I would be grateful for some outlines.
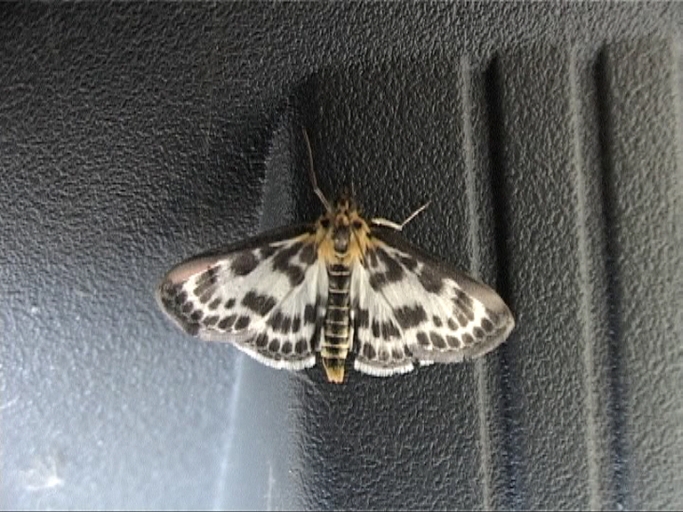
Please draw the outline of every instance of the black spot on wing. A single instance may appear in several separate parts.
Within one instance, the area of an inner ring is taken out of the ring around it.
[[[295,265],[291,265],[288,269],[286,273],[290,281],[290,286],[295,287],[302,283],[305,277],[303,270],[299,267]]]
[[[280,350],[283,354],[288,355],[292,352],[293,348],[292,343],[289,341],[285,341],[282,345]]]
[[[230,267],[235,276],[245,276],[252,272],[258,266],[258,260],[252,251],[248,250],[236,254],[231,262]]]
[[[231,298],[227,300],[225,304],[225,309],[228,310],[232,309],[234,306],[236,302],[234,298]]]
[[[383,272],[375,272],[371,274],[369,281],[370,286],[377,291],[381,290],[384,286],[401,280],[404,275],[403,267],[383,249],[380,248],[376,249],[377,256],[384,265],[385,269]]]
[[[484,318],[481,324],[483,329],[488,333],[492,332],[494,328],[493,324],[486,318]]]
[[[494,312],[489,309],[485,309],[485,314],[492,323],[497,327],[504,325],[507,321],[507,315],[502,313]]]
[[[199,330],[200,327],[198,323],[194,322],[189,322],[191,323],[184,323],[183,327],[184,327],[185,332],[192,336],[196,336],[198,334]]]
[[[425,290],[430,293],[440,293],[443,288],[443,280],[441,276],[438,272],[428,265],[423,265],[418,275],[418,279]]]
[[[218,314],[205,317],[203,323],[206,327],[210,327],[214,325],[218,322],[219,318]]]
[[[434,332],[430,332],[430,339],[433,345],[437,348],[441,349],[446,348],[446,343],[443,337],[441,337],[438,333]]]
[[[392,321],[387,321],[382,323],[381,327],[382,337],[386,340],[390,340],[394,338],[400,337],[400,331]]]
[[[182,289],[183,285],[182,283],[178,283],[174,284],[171,280],[166,279],[159,285],[159,296],[164,302],[169,301],[175,300],[182,304],[186,299],[186,294],[184,298],[179,298],[183,291]]]
[[[408,271],[413,272],[416,268],[418,264],[417,260],[410,256],[406,254],[398,254],[398,258],[400,262]]]
[[[235,323],[234,328],[239,331],[245,329],[249,326],[250,322],[250,318],[247,316],[240,316]]]
[[[384,273],[377,272],[379,273],[371,274],[369,279],[369,283],[372,288],[377,291],[381,289],[387,282]]]
[[[273,270],[283,273],[289,278],[290,284],[292,287],[297,286],[303,281],[305,276],[302,268],[291,262],[294,258],[301,250],[304,244],[300,242],[296,242],[289,247],[280,250],[273,256],[272,263]]]
[[[213,297],[217,287],[213,286],[204,291],[203,293],[199,298],[200,303],[205,304]]]
[[[299,252],[303,245],[301,242],[297,242],[285,248],[279,249],[273,258],[272,266],[274,270],[285,271],[290,264],[295,255]]]
[[[256,337],[255,342],[255,343],[257,347],[261,348],[265,347],[268,343],[268,336],[262,333]]]
[[[294,349],[295,347],[295,352],[300,355],[302,355],[308,352],[309,350],[308,346],[308,342],[303,337],[296,342]]]
[[[299,316],[295,316],[292,320],[291,332],[294,334],[298,333],[300,329],[301,325],[301,319]]]
[[[451,330],[455,331],[459,329],[459,325],[457,321],[453,318],[449,318],[447,324],[450,330]]]
[[[462,338],[463,343],[466,345],[470,345],[474,343],[474,339],[472,337],[469,333],[465,333]]]
[[[280,329],[284,319],[284,315],[282,314],[280,310],[276,310],[268,319],[266,324],[271,327],[273,331],[278,332]]]
[[[202,319],[203,315],[203,312],[200,310],[196,310],[190,315],[190,319],[196,322],[197,322]]]
[[[452,301],[457,311],[459,311],[470,321],[474,319],[473,304],[471,298],[462,292],[458,290],[453,298],[452,296]]]
[[[178,293],[181,285],[171,285],[171,282],[166,281],[158,288],[158,297],[166,311],[173,313],[176,313],[183,304],[187,298],[187,294],[184,291],[182,296]]]
[[[471,297],[461,290],[455,290],[455,294],[456,296],[462,304],[468,308],[472,309],[473,305],[473,301],[472,301]]]
[[[265,246],[264,246],[259,249],[259,255],[262,260],[265,259],[270,258],[277,250],[276,246],[269,245]]]
[[[459,310],[457,311],[456,312],[456,316],[458,321],[461,326],[467,326],[469,322],[467,317]]]
[[[230,328],[234,324],[237,319],[237,315],[230,315],[230,316],[222,318],[218,323],[218,328],[224,330]]]
[[[365,345],[364,343],[362,350],[362,354],[366,359],[371,360],[375,359],[376,355],[377,355],[375,350],[373,346],[371,344],[367,343]]]
[[[206,285],[210,286],[216,284],[217,280],[218,269],[215,267],[211,267],[204,272],[198,277],[196,282],[196,286],[202,286]],[[201,293],[196,293],[194,294],[198,295]]]
[[[317,251],[312,243],[306,243],[302,249],[299,257],[301,262],[307,265],[313,264],[317,259]]]
[[[426,347],[431,345],[430,344],[429,339],[425,333],[421,331],[416,334],[416,338],[419,344]]]
[[[242,300],[242,305],[261,316],[265,316],[276,306],[276,299],[270,296],[259,294],[253,291],[248,291]]]
[[[284,334],[290,333],[289,332],[292,322],[292,318],[288,316],[285,316],[282,323],[280,331]]]
[[[446,335],[446,341],[450,347],[454,348],[458,348],[460,345],[460,343],[457,337],[448,335],[447,337]]]
[[[367,328],[369,325],[369,312],[367,309],[359,308],[356,313],[356,324],[358,328]]]
[[[161,285],[158,291],[158,295],[163,304],[166,308],[172,310],[181,305],[187,300],[187,294],[181,287],[181,285],[173,285],[168,281],[164,281]]]
[[[221,298],[216,298],[208,304],[208,309],[213,310],[217,309],[221,302],[222,301]]]
[[[288,334],[290,330],[292,323],[292,318],[283,314],[278,310],[270,316],[267,322],[266,322],[271,328],[274,332],[278,332],[284,334]]]
[[[314,324],[317,322],[317,318],[316,307],[310,304],[307,304],[304,311],[304,323],[309,324]]]
[[[271,352],[278,352],[280,349],[280,340],[276,338],[270,341],[268,345],[268,350]]]
[[[185,303],[188,297],[187,292],[184,290],[181,291],[175,295],[175,302],[180,305],[181,304]],[[173,288],[180,288],[179,284],[178,286]]]
[[[378,264],[378,261],[376,253],[374,249],[370,249],[366,252],[365,259],[366,263],[366,267],[373,269],[377,268]]]
[[[413,307],[405,306],[398,308],[394,310],[394,315],[402,329],[408,329],[419,325],[428,319],[425,309],[419,304],[415,304]]]
[[[194,295],[201,298],[206,292],[212,294],[215,287],[216,277],[205,278],[201,277],[197,282],[196,286],[193,291]]]

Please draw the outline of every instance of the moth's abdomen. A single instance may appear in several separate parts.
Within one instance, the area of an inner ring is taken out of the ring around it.
[[[351,344],[350,335],[350,317],[349,308],[350,302],[349,295],[351,271],[349,267],[338,264],[328,266],[328,279],[329,283],[327,304],[324,325],[324,339],[321,346],[321,355],[323,366],[330,382],[339,383],[343,382],[345,361]]]

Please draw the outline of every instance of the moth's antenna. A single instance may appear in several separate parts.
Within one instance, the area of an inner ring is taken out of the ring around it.
[[[321,201],[327,212],[332,212],[332,208],[330,204],[319,187],[318,187],[315,173],[314,168],[312,151],[310,142],[305,128],[302,128],[303,133],[306,143],[308,151],[309,161],[309,175],[312,186],[315,193]]]
[[[419,208],[413,212],[400,224],[383,218],[375,218],[371,219],[371,223],[378,226],[382,226],[390,228],[395,230],[400,231],[413,219],[420,213],[426,209],[430,205],[431,201],[429,201],[423,205]]]
[[[430,200],[419,208],[410,214],[408,218],[405,219],[401,225],[401,228],[405,227],[405,225],[406,225],[419,214],[423,211],[431,204],[431,200]]]

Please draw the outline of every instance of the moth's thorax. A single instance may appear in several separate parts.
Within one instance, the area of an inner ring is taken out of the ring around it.
[[[368,237],[370,229],[366,221],[361,217],[357,207],[350,199],[342,198],[335,205],[334,209],[321,216],[316,225],[316,238],[319,254],[328,265],[337,263],[347,265],[358,260],[362,261],[368,246]]]

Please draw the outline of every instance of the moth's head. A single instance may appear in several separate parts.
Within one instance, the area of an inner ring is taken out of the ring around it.
[[[361,217],[358,206],[349,193],[345,191],[334,204],[334,207],[320,218],[318,222],[318,227],[326,232],[326,237],[332,240],[335,252],[340,253],[346,253],[353,241],[365,236],[369,231],[369,227],[365,220]]]

